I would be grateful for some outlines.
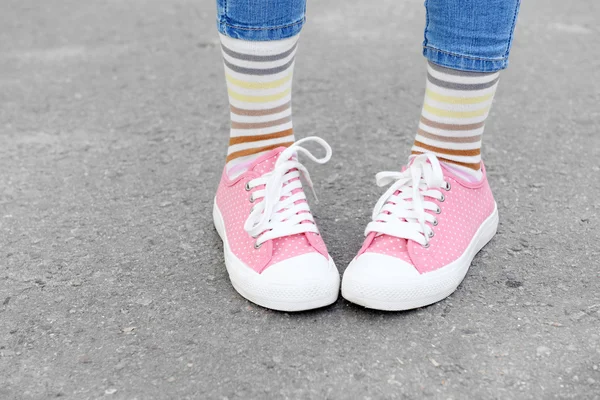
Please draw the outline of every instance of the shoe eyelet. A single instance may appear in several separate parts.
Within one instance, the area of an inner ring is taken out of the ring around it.
[[[451,190],[451,186],[450,182],[446,182],[446,184],[444,188],[446,191],[450,191]]]
[[[262,245],[262,243],[258,244],[256,241],[254,244],[254,249],[259,249]]]
[[[444,202],[445,200],[445,196],[442,194],[441,198],[439,200],[440,202]]]
[[[245,189],[246,191],[250,191],[251,189],[249,182],[248,181],[245,185]]]
[[[255,199],[254,199],[253,195],[250,195],[249,201],[250,203],[254,203]]]
[[[438,220],[436,219],[435,218],[432,224],[434,226],[438,226]]]
[[[429,241],[428,244],[427,242],[424,246],[423,244],[422,247],[426,249],[430,247]]]
[[[434,232],[435,231],[431,230],[428,235],[429,238],[433,238],[434,236]]]
[[[441,214],[441,208],[438,206],[435,212],[437,214]]]

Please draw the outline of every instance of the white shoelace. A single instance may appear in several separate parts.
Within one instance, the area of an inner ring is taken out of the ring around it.
[[[450,182],[445,182],[442,169],[436,156],[432,154],[423,154],[415,157],[411,165],[403,172],[384,171],[377,174],[376,178],[378,186],[384,186],[394,182],[378,201],[373,211],[372,218],[365,231],[365,236],[372,232],[412,240],[425,247],[429,247],[429,241],[434,235],[432,226],[437,226],[437,220],[433,214],[440,214],[441,210],[436,203],[428,200],[428,198],[436,199],[443,202],[445,197],[441,190],[450,190]]]
[[[261,189],[254,192],[249,201],[254,202],[262,198],[253,208],[244,225],[244,229],[256,239],[255,248],[260,247],[265,241],[301,233],[319,233],[310,210],[303,191],[293,194],[294,190],[303,188],[299,177],[303,176],[316,198],[316,194],[308,171],[298,160],[298,153],[302,153],[317,164],[324,164],[330,160],[332,153],[332,148],[323,139],[316,137],[307,137],[296,142],[281,153],[278,158],[272,171],[247,183],[246,190],[263,185]],[[322,158],[317,158],[308,150],[300,145],[309,141],[316,142],[326,150],[326,155]]]

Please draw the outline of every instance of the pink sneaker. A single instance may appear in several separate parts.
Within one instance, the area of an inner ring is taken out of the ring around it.
[[[213,212],[215,226],[223,241],[225,263],[233,286],[245,298],[261,306],[282,311],[301,311],[325,306],[334,303],[338,297],[340,280],[338,271],[326,248],[310,211],[300,179],[302,174],[312,189],[312,183],[306,168],[297,160],[297,153],[303,153],[316,163],[325,164],[331,157],[331,148],[323,139],[310,137],[298,141],[288,148],[278,148],[260,157],[251,164],[247,172],[231,181],[224,171],[216,196]],[[327,150],[325,158],[318,159],[300,145],[307,141],[317,142]]]
[[[477,183],[466,182],[441,165],[435,155],[425,154],[415,157],[403,172],[382,172],[377,175],[377,183],[381,186],[395,182],[376,204],[372,218],[365,231],[366,239],[361,249],[344,273],[342,284],[342,295],[349,301],[370,308],[385,310],[405,310],[421,307],[440,301],[453,293],[464,278],[474,257],[491,239],[496,233],[498,222],[497,208],[482,165],[483,179]]]

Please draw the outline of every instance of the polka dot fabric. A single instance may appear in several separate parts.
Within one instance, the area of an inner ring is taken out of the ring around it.
[[[422,274],[436,270],[458,259],[465,251],[481,225],[493,213],[495,206],[494,199],[485,174],[485,168],[482,168],[483,178],[479,183],[471,183],[463,180],[454,175],[447,169],[443,168],[445,180],[451,184],[451,190],[443,191],[445,202],[429,199],[438,205],[442,211],[437,217],[438,226],[431,226],[434,232],[434,237],[430,239],[430,245],[427,249],[415,242],[386,235],[375,236],[373,232],[367,238],[360,253],[369,252],[393,256],[412,264]]]
[[[277,158],[285,148],[278,148],[262,156],[253,162],[248,171],[235,179],[231,181],[224,170],[216,195],[216,203],[223,217],[228,244],[235,256],[259,274],[271,265],[284,260],[311,252],[318,252],[329,258],[326,247],[320,235],[314,233],[298,234],[267,241],[257,249],[254,247],[255,241],[243,228],[245,222],[249,215],[254,204],[250,202],[250,197],[253,192],[262,189],[258,187],[246,192],[245,186],[248,182],[273,170]]]
[[[408,251],[407,240],[383,234],[378,236],[373,232],[368,237],[359,254],[366,252],[372,252],[395,257],[412,264]]]

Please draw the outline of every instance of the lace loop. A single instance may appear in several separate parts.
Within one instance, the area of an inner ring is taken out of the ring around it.
[[[253,197],[255,204],[244,225],[245,232],[256,238],[257,247],[268,240],[300,233],[319,233],[307,203],[305,194],[302,190],[302,184],[299,178],[303,177],[311,189],[316,199],[316,194],[307,169],[298,160],[298,154],[302,153],[315,163],[323,164],[329,161],[333,151],[324,139],[312,136],[299,140],[283,151],[279,156],[272,171],[249,182],[249,186],[252,188],[264,185],[262,189],[255,191]],[[325,156],[320,158],[316,157],[308,150],[300,145],[309,141],[316,142],[326,150]]]
[[[428,247],[429,239],[433,237],[433,230],[427,223],[437,227],[437,220],[428,210],[438,214],[442,211],[437,204],[426,199],[433,198],[443,202],[445,198],[440,190],[451,186],[444,180],[443,171],[436,156],[432,154],[422,154],[415,157],[410,165],[403,172],[384,171],[377,174],[376,179],[378,186],[392,185],[388,189],[380,198],[374,208],[372,215],[372,222],[367,225],[365,235],[373,232],[416,241],[424,247]]]

